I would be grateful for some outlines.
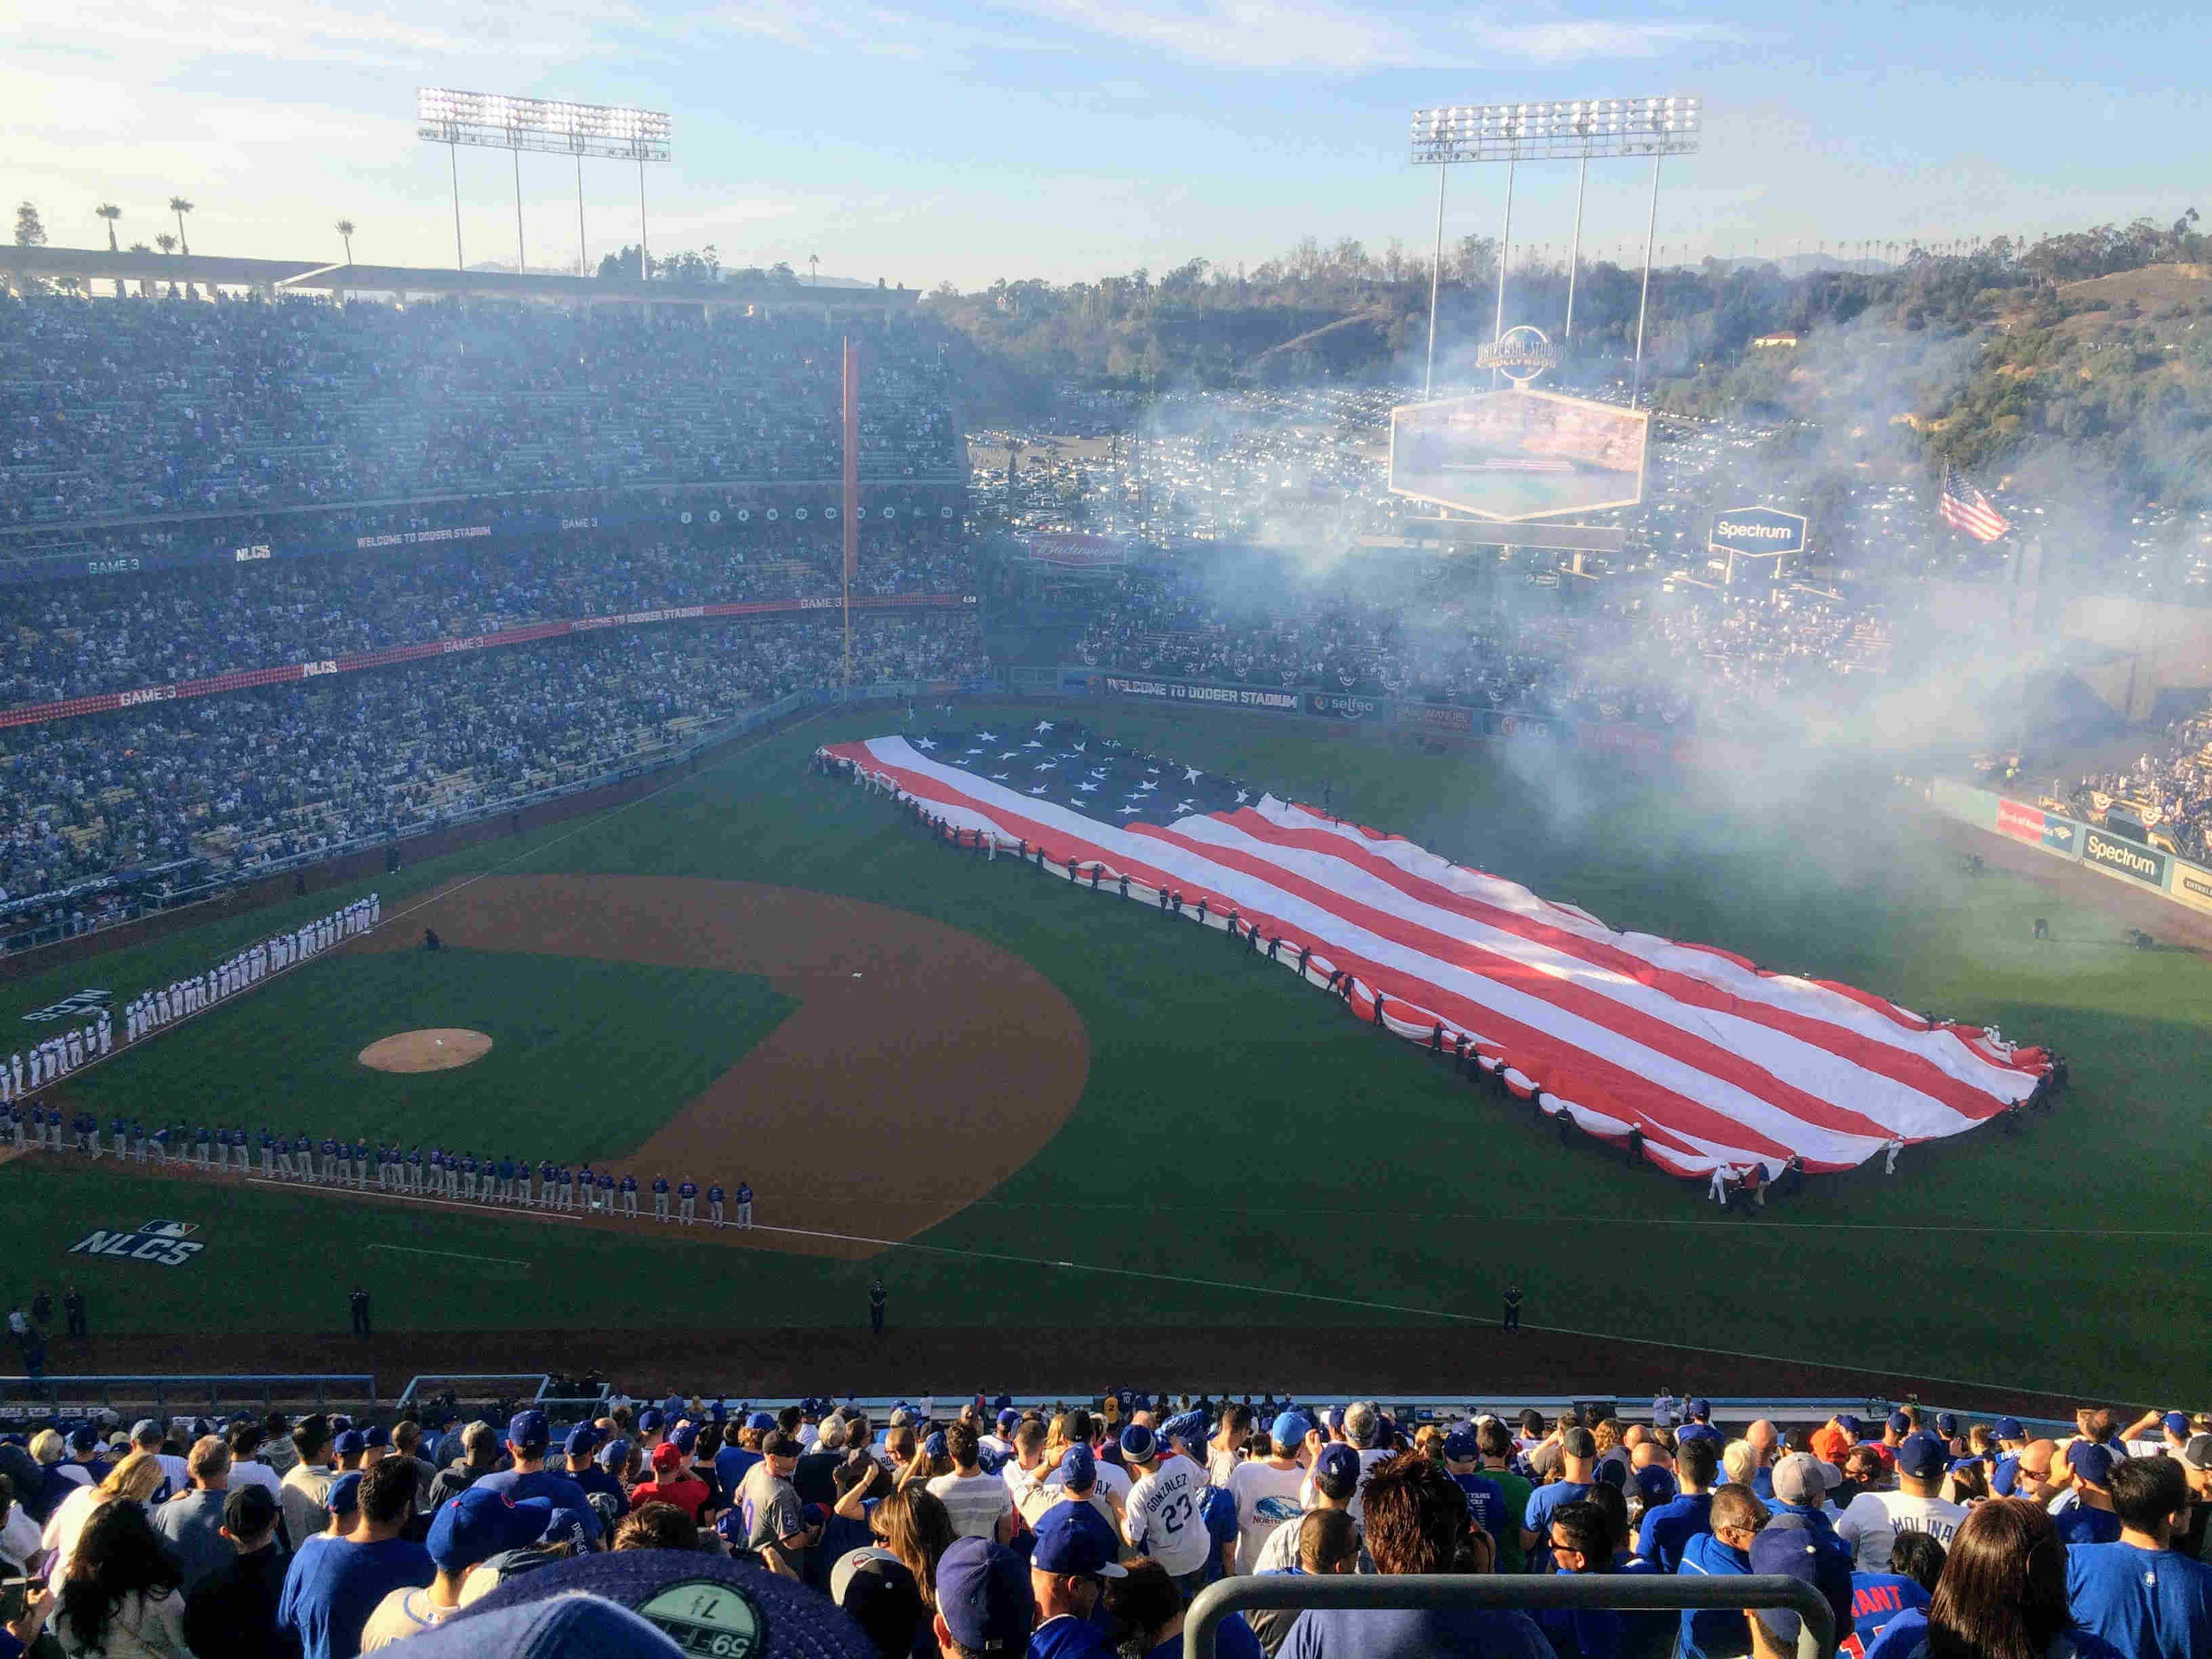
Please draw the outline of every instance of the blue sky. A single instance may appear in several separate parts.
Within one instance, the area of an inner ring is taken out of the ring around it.
[[[1407,115],[1425,104],[1694,92],[1707,104],[1704,152],[1668,166],[1658,240],[1678,255],[1789,252],[1838,241],[2015,234],[2203,207],[2203,21],[2188,9],[2123,11],[2071,3],[2017,12],[1940,5],[1772,6],[1676,0],[1636,9],[1233,3],[1206,0],[1011,0],[994,5],[769,0],[751,7],[396,3],[377,10],[335,0],[79,0],[0,24],[0,195],[38,203],[56,244],[100,245],[99,201],[123,205],[125,240],[151,240],[173,191],[197,202],[189,234],[198,252],[338,257],[333,220],[351,217],[362,260],[433,265],[453,253],[446,154],[414,138],[414,88],[426,84],[644,106],[673,113],[677,160],[647,179],[651,242],[657,250],[715,242],[727,263],[821,260],[821,272],[919,286],[1165,270],[1191,257],[1257,264],[1307,234],[1425,254],[1434,218],[1434,173],[1407,163]],[[461,153],[462,226],[468,259],[514,257],[514,182],[505,153]],[[533,265],[576,258],[574,175],[566,159],[523,158],[525,240]],[[1584,252],[1610,253],[1641,236],[1647,163],[1594,167]],[[1564,248],[1573,204],[1571,166],[1521,169],[1514,240]],[[592,257],[637,235],[635,169],[586,164],[586,232]],[[1496,233],[1503,169],[1453,170],[1446,234]]]

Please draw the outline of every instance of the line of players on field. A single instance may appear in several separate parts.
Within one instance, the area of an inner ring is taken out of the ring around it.
[[[97,1115],[80,1110],[67,1120],[68,1147],[97,1159],[106,1153],[164,1166],[173,1160],[198,1169],[252,1174],[255,1146],[263,1176],[351,1188],[447,1198],[494,1206],[640,1217],[640,1183],[635,1176],[542,1162],[534,1167],[526,1159],[477,1158],[435,1147],[428,1150],[276,1133],[179,1122],[147,1132],[139,1121],[112,1117],[104,1134]],[[64,1151],[64,1121],[58,1107],[9,1107],[4,1121],[11,1144],[17,1151]],[[702,1188],[688,1177],[674,1184],[657,1175],[648,1185],[656,1221],[695,1224]],[[719,1182],[705,1187],[708,1225],[751,1228],[754,1194],[741,1180],[732,1200]]]

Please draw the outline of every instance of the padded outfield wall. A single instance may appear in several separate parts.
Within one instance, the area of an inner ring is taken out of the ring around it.
[[[1929,787],[1929,803],[1946,816],[2069,862],[2078,864],[2193,910],[2212,914],[2212,870],[2093,825],[1972,786],[1938,778]]]

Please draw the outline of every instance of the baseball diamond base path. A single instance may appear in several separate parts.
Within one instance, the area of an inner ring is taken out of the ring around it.
[[[1054,985],[1030,965],[975,936],[905,911],[815,892],[740,882],[630,876],[507,875],[465,880],[348,948],[415,950],[426,927],[449,945],[759,975],[799,1005],[781,1024],[641,1145],[611,1162],[640,1177],[749,1179],[757,1191],[756,1230],[664,1227],[652,1219],[652,1195],[641,1193],[639,1220],[510,1212],[515,1219],[628,1229],[779,1250],[860,1260],[877,1251],[867,1240],[905,1241],[951,1217],[1028,1164],[1072,1115],[1088,1075],[1089,1046],[1080,1016]],[[330,1195],[405,1205],[409,1199],[331,1190]],[[769,1225],[848,1238],[763,1230]]]
[[[372,1372],[382,1397],[394,1397],[414,1376],[596,1371],[635,1395],[720,1393],[733,1400],[788,1399],[823,1392],[958,1400],[976,1390],[1077,1400],[1116,1386],[1258,1395],[1267,1389],[1381,1397],[1459,1394],[1467,1405],[1562,1395],[1641,1403],[1662,1388],[1728,1397],[1917,1400],[1991,1413],[2069,1418],[2078,1405],[2136,1404],[2027,1392],[1904,1373],[1820,1365],[1525,1326],[1511,1336],[1489,1327],[1337,1328],[1223,1327],[1204,1329],[1096,1325],[1066,1344],[1042,1340],[1031,1327],[902,1328],[894,1294],[890,1331],[875,1340],[857,1318],[854,1328],[708,1329],[685,1323],[641,1330],[488,1330],[466,1334],[393,1331],[363,1340],[331,1334],[276,1333],[252,1338],[256,1370],[273,1375]],[[96,1335],[88,1340],[52,1340],[49,1368],[57,1374],[222,1373],[236,1364],[240,1338],[191,1335]]]

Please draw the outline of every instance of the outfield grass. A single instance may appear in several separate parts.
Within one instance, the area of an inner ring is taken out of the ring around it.
[[[567,1162],[590,1161],[638,1145],[778,1024],[797,1004],[757,976],[699,969],[449,947],[440,951],[346,952],[283,975],[251,995],[88,1073],[72,1090],[106,1121],[114,1114],[154,1124],[188,1109],[192,1121],[344,1139]],[[368,1043],[398,1032],[444,1027],[477,1030],[494,1042],[483,1060],[450,1071],[402,1075],[364,1068],[356,1057]]]
[[[2075,1059],[2073,1099],[2017,1139],[1987,1131],[1908,1151],[1893,1179],[1873,1169],[1825,1178],[1759,1221],[1723,1216],[1693,1187],[1585,1147],[1563,1154],[1547,1126],[1474,1093],[1418,1050],[1379,1038],[1324,996],[1146,908],[927,848],[879,799],[805,775],[815,743],[885,730],[882,714],[828,717],[777,737],[643,803],[441,861],[436,878],[492,867],[779,881],[904,908],[979,933],[1037,964],[1075,1004],[1092,1038],[1091,1075],[1077,1115],[1027,1169],[922,1239],[870,1262],[840,1265],[662,1241],[574,1240],[485,1217],[410,1216],[368,1230],[349,1208],[296,1193],[229,1194],[200,1261],[158,1278],[127,1261],[91,1264],[107,1328],[301,1328],[335,1322],[337,1278],[367,1273],[392,1323],[437,1328],[636,1323],[643,1282],[679,1279],[739,1324],[857,1323],[870,1276],[884,1273],[899,1305],[955,1323],[1030,1324],[1042,1305],[1095,1304],[1102,1322],[1340,1326],[1492,1318],[1501,1283],[1519,1279],[1528,1324],[2051,1390],[2170,1398],[2202,1377],[2198,1329],[2212,1303],[2201,1200],[2212,1170],[2206,1111],[2212,976],[2194,955],[2127,951],[2113,919],[2016,877],[1969,876],[1882,804],[1879,781],[1838,779],[1808,794],[1704,807],[1705,789],[1487,750],[1422,757],[1352,729],[1226,714],[1137,710],[1098,723],[1200,764],[1317,796],[1327,779],[1339,809],[1631,927],[1700,940],[2061,1047]],[[176,1188],[107,1171],[39,1170],[0,1168],[18,1265],[52,1279],[82,1230],[163,1213]],[[76,967],[9,995],[20,1007],[87,983],[128,991],[260,932],[271,920]],[[191,1090],[191,1048],[168,1037],[131,1061],[151,1094]],[[252,1054],[252,998],[205,1021],[212,1051]],[[322,1280],[274,1267],[306,1256],[330,1269]],[[759,1180],[763,1221],[777,1221],[773,1180]],[[2031,917],[2050,918],[2055,943],[2029,942]],[[589,1073],[569,1080],[591,1110]]]

